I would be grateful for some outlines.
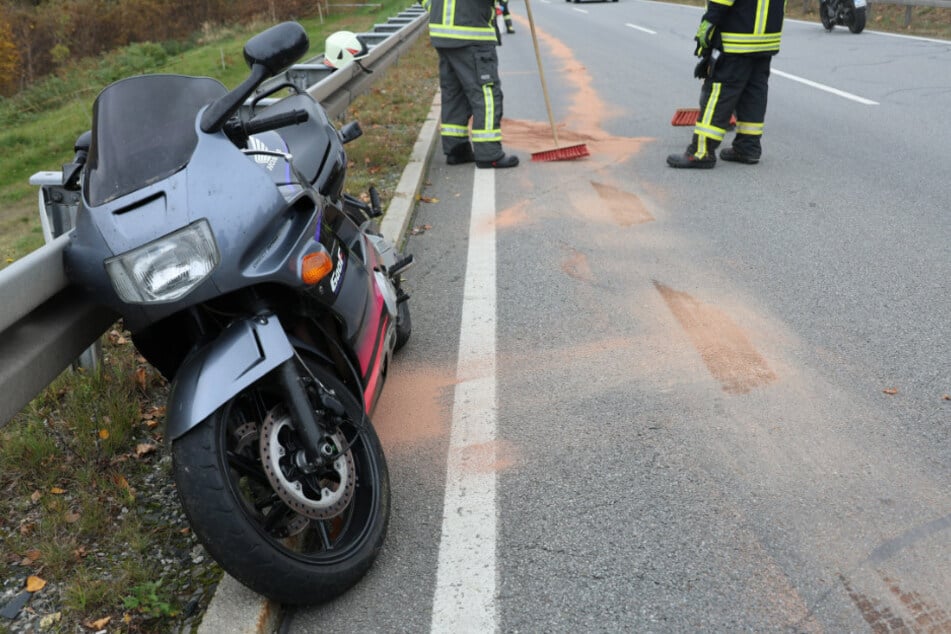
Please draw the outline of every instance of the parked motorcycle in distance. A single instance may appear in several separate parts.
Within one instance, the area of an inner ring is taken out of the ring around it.
[[[376,196],[369,205],[342,192],[348,162],[342,145],[361,134],[356,122],[337,130],[314,98],[286,83],[254,96],[249,114],[240,108],[263,83],[300,59],[310,44],[302,26],[288,21],[254,36],[243,49],[251,74],[231,92],[211,78],[159,74],[125,78],[105,88],[94,101],[92,128],[76,142],[76,159],[63,169],[63,185],[83,193],[64,261],[70,280],[121,316],[141,354],[171,381],[166,427],[180,499],[197,537],[224,570],[252,590],[284,604],[313,604],[331,599],[356,583],[370,567],[383,544],[390,512],[390,488],[385,457],[369,416],[382,389],[392,354],[409,340],[411,325],[401,274],[413,263],[377,232],[370,218],[380,213]],[[283,89],[291,93],[260,109],[256,102]]]
[[[820,0],[819,9],[821,22],[826,31],[832,31],[836,25],[847,26],[852,33],[859,33],[865,28],[867,13],[867,0]]]

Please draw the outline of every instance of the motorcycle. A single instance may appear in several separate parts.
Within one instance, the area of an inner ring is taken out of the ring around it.
[[[865,28],[867,13],[867,0],[820,0],[819,9],[821,23],[826,30],[831,32],[836,25],[847,26],[852,33],[858,34]]]
[[[336,128],[313,97],[286,82],[256,94],[260,86],[301,58],[310,44],[302,26],[287,21],[250,38],[243,49],[250,75],[232,91],[210,78],[163,74],[124,78],[105,88],[94,101],[91,129],[76,141],[74,161],[63,168],[63,187],[82,193],[64,260],[69,280],[121,317],[139,352],[170,381],[165,435],[171,446],[174,478],[185,513],[196,536],[222,568],[247,587],[282,604],[312,604],[332,599],[356,583],[368,570],[384,542],[391,508],[387,463],[370,417],[383,386],[392,355],[408,341],[412,326],[401,276],[413,263],[378,233],[372,219],[380,214],[378,197],[372,189],[370,204],[343,192],[347,161],[343,145],[361,135],[357,122]],[[261,100],[286,88],[284,97]]]

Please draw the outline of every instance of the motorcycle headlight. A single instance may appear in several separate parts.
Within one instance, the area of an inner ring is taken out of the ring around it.
[[[205,220],[200,220],[184,228],[145,245],[105,261],[106,270],[119,297],[125,302],[143,304],[172,302],[184,296],[195,288],[211,274],[219,263],[219,253],[209,223]]]

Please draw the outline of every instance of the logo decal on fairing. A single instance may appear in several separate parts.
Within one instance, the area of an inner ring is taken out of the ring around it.
[[[337,262],[334,270],[330,278],[330,283],[331,291],[336,295],[346,264],[346,262],[343,248],[338,245],[337,250]]]
[[[262,154],[252,154],[254,161],[263,166],[269,171],[273,171],[278,161],[278,157]],[[249,150],[261,152],[272,151],[265,143],[255,136],[251,136],[248,141]]]

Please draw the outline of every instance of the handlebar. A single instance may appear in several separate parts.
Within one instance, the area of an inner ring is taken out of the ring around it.
[[[258,116],[246,122],[239,117],[229,120],[224,127],[224,131],[228,137],[234,141],[239,139],[243,142],[251,135],[305,122],[309,119],[309,113],[302,109],[296,109],[291,111],[267,116]]]

